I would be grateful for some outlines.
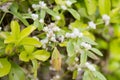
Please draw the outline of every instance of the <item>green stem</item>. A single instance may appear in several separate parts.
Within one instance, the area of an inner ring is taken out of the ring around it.
[[[6,12],[5,12],[2,17],[0,21],[0,25],[1,24],[6,14]]]

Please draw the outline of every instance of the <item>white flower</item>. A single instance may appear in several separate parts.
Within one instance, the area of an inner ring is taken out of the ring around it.
[[[56,32],[56,31],[60,31],[60,28],[56,26],[55,27],[54,26],[52,30]]]
[[[50,40],[54,42],[57,42],[55,37],[53,35],[53,38],[52,36]]]
[[[88,62],[85,63],[85,64],[88,69],[92,71],[96,71],[95,67],[91,64]]]
[[[60,7],[64,10],[67,10],[67,7],[64,5],[63,5]]]
[[[44,20],[42,19],[39,20],[40,23],[44,23]]]
[[[88,26],[93,29],[96,29],[96,25],[93,21],[89,21],[91,22],[88,22]]]
[[[64,40],[64,36],[63,35],[58,38],[62,43]]]
[[[54,37],[55,35],[52,30],[48,32],[47,35],[48,38]]]
[[[91,49],[91,45],[85,42],[82,42],[81,45],[83,47],[87,49],[87,50]]]
[[[68,38],[72,37],[71,36],[71,33],[66,33],[65,37]]]
[[[31,14],[32,19],[34,20],[38,19],[38,14]]]
[[[60,78],[60,75],[56,74],[58,75],[54,76],[58,79]]]
[[[82,70],[83,69],[79,68],[77,70],[78,72]]]
[[[35,10],[37,10],[41,7],[37,4],[32,4],[32,8]]]
[[[54,17],[58,20],[62,19],[59,17],[61,16],[59,16]]]
[[[79,59],[78,57],[75,57],[75,58],[76,63]]]
[[[41,8],[46,8],[46,3],[43,2],[45,1],[40,1],[39,4]]]
[[[43,31],[48,32],[49,31],[48,27],[44,27],[43,30]]]
[[[66,5],[70,7],[72,4],[72,2],[68,0],[66,1]]]
[[[107,14],[103,14],[105,15],[102,15],[102,19],[105,21],[105,25],[108,25],[110,22],[110,18]]]
[[[48,38],[46,38],[40,41],[42,42],[40,43],[44,44],[48,43]]]
[[[10,7],[12,3],[10,2],[9,2],[5,4],[1,6],[0,5],[0,9],[4,11],[4,12],[8,12],[8,10]]]
[[[75,37],[79,37],[79,38],[83,36],[83,35],[76,27],[73,32],[73,33]]]
[[[2,27],[0,27],[0,32],[2,29]]]

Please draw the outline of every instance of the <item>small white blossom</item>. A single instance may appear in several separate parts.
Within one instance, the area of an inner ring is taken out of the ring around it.
[[[4,11],[4,12],[8,12],[8,10],[10,7],[12,3],[10,2],[9,2],[5,4],[1,6],[0,5],[0,9]]]
[[[39,4],[41,8],[46,8],[46,3],[43,2],[45,1],[40,1]]]
[[[91,22],[88,22],[88,26],[93,29],[96,29],[96,25],[93,21],[89,21]]]
[[[63,36],[59,36],[58,38],[62,43],[64,40],[64,36],[62,35]]]
[[[70,7],[72,4],[72,2],[68,0],[66,1],[66,5]]]
[[[54,42],[57,42],[55,37],[53,35],[53,38],[52,36],[50,40]]]
[[[55,77],[55,78],[59,79],[60,77],[61,76],[57,74]]]
[[[95,67],[91,64],[88,62],[85,63],[85,64],[88,69],[92,71],[96,71]]]
[[[48,43],[48,38],[46,38],[40,41],[42,42],[40,43],[44,44]]]
[[[2,29],[2,27],[0,27],[0,32]]]
[[[44,27],[43,30],[43,31],[48,32],[49,31],[48,27]]]
[[[38,14],[31,14],[32,19],[34,20],[38,19]]]
[[[83,69],[79,68],[77,70],[78,72],[82,70]]]
[[[51,29],[47,34],[47,36],[48,38],[55,37],[55,35]]]
[[[64,10],[67,10],[67,7],[64,5],[63,5],[60,7]]]
[[[102,19],[104,20],[106,26],[107,25],[110,23],[110,16],[106,15],[108,14],[103,14],[105,15],[102,15]]]
[[[44,20],[42,19],[39,20],[40,23],[44,23]]]
[[[56,26],[55,27],[54,26],[52,30],[56,32],[56,31],[60,31],[60,28]]]
[[[54,17],[58,20],[62,19],[59,17],[61,16],[59,16]]]
[[[78,57],[75,57],[75,60],[76,62],[80,60],[79,59]]]
[[[91,49],[91,45],[85,42],[82,42],[81,45],[83,47],[87,49],[87,50]]]
[[[37,10],[41,7],[37,4],[32,4],[32,8],[35,10]]]
[[[66,33],[65,37],[68,38],[72,37],[71,36],[71,33]]]

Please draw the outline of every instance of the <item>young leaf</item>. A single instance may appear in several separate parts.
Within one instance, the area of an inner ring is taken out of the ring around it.
[[[91,15],[95,14],[97,8],[96,1],[97,0],[85,0],[85,4],[87,9],[88,14]]]
[[[11,66],[10,62],[7,62],[9,61],[5,58],[0,58],[0,77],[2,77],[6,75],[10,72]]]
[[[89,49],[98,55],[101,56],[103,56],[103,55],[99,50],[95,48],[94,48]]]
[[[93,75],[99,79],[100,80],[107,80],[100,72],[96,71],[92,73],[94,74]]]
[[[9,80],[25,80],[25,75],[22,69],[16,64],[12,62],[11,61],[12,68],[11,66],[11,70],[9,74]],[[7,69],[7,68],[6,67],[6,69]]]
[[[41,47],[41,45],[40,41],[37,40],[37,39],[29,37],[27,37],[25,38],[20,41],[20,45],[27,45],[32,46]]]
[[[15,43],[16,41],[14,37],[14,36],[11,35],[7,37],[4,41],[5,45],[7,43]]]
[[[35,58],[41,61],[45,61],[50,57],[50,53],[45,50],[38,50],[33,53],[34,58]]]
[[[73,73],[72,79],[76,79],[78,74],[78,71],[76,69]]]
[[[30,25],[32,26],[29,26],[21,31],[20,36],[20,40],[21,40],[31,34],[36,28],[37,27]]]
[[[70,55],[70,57],[74,55],[75,54],[74,47],[72,40],[70,40],[67,44],[67,52],[69,57]]]
[[[76,10],[72,9],[68,9],[68,11],[72,14],[75,19],[80,20],[80,16],[78,12]]]
[[[58,14],[52,10],[48,8],[46,10],[47,13],[54,17],[58,16],[60,14]]]
[[[10,27],[11,25],[11,29],[12,33],[11,35],[16,39],[18,39],[20,32],[20,27],[17,21],[12,21]]]
[[[82,39],[83,41],[88,43],[92,45],[97,45],[97,43],[88,37],[82,37]]]
[[[53,51],[51,61],[52,59],[52,66],[56,69],[54,70],[60,71],[61,69],[61,55],[57,48],[55,47]]]
[[[82,53],[81,52],[80,60],[80,64],[83,65],[86,63],[87,59],[87,55],[86,51]]]
[[[105,14],[109,14],[111,9],[111,1],[109,0],[98,0],[98,2],[99,10],[101,15]]]
[[[98,57],[90,51],[87,51],[87,53],[88,57],[89,57],[95,60],[98,60]]]

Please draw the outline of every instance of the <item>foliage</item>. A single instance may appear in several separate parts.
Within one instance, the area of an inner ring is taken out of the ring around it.
[[[120,62],[119,55],[120,49],[119,45],[120,41],[119,36],[120,38],[120,29],[119,31],[120,23],[120,0],[43,0],[45,1],[37,0],[4,0],[0,2],[0,24],[1,28],[0,35],[0,77],[4,79],[4,78],[8,78],[10,80],[35,80],[40,78],[43,80],[51,80],[49,79],[56,80],[69,80],[73,79],[84,80],[115,80],[119,79],[120,70],[114,73],[118,78],[114,77],[110,77],[112,73],[109,71],[113,71],[119,68],[119,60]],[[8,23],[4,23],[4,20],[6,20],[6,15],[10,15],[11,19]],[[53,71],[56,73],[49,73]],[[39,74],[40,71],[43,74]],[[70,76],[72,71],[72,77]],[[103,60],[99,58],[104,58]],[[48,74],[49,75],[45,75],[45,73]],[[49,76],[52,74],[53,76]],[[105,75],[106,77],[102,76]]]

